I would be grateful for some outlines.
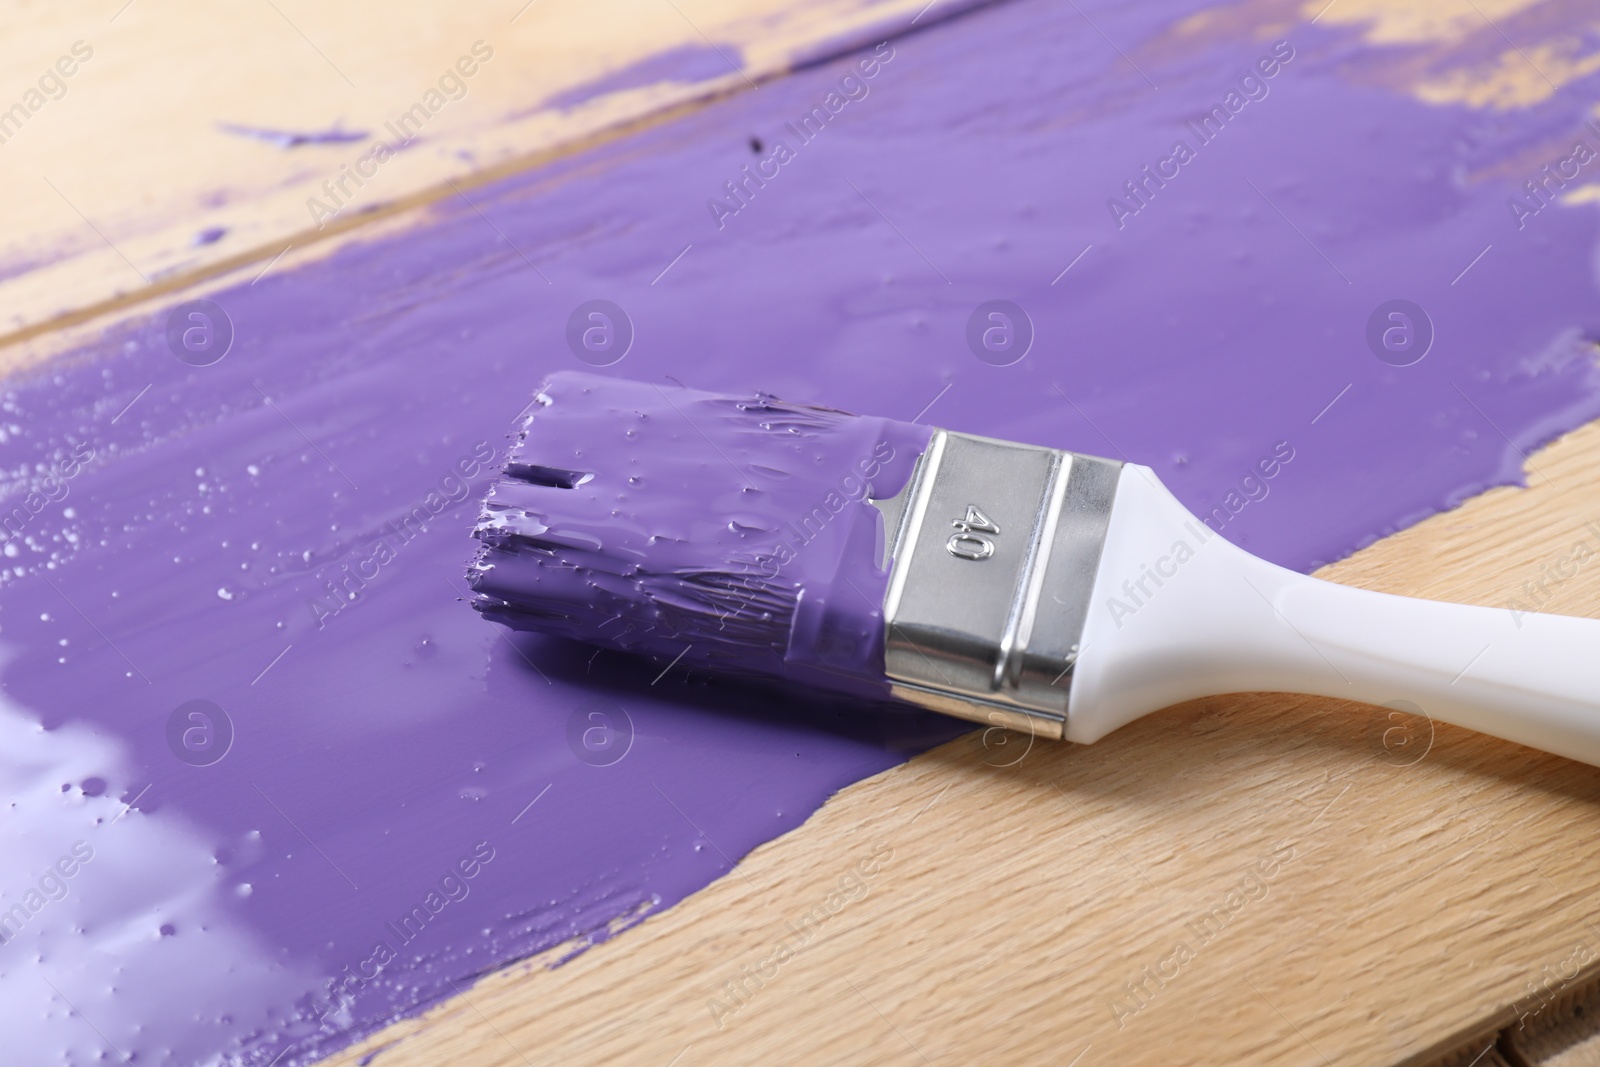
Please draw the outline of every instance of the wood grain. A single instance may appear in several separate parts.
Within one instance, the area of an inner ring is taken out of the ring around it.
[[[1591,768],[1440,724],[1343,702],[1259,693],[1197,701],[1142,720],[1093,745],[986,746],[976,733],[840,793],[801,828],[752,852],[729,877],[555,970],[539,959],[487,977],[463,996],[328,1061],[342,1066],[383,1045],[387,1067],[459,1062],[487,1067],[537,1062],[657,1064],[1010,1062],[1303,1064],[1471,1062],[1503,1027],[1556,1020],[1546,1001],[1579,988],[1600,958],[1591,889],[1600,873],[1600,779]],[[1323,577],[1379,590],[1504,607],[1582,541],[1600,550],[1600,425],[1588,425],[1538,454],[1531,488],[1495,490],[1379,543],[1324,571]],[[1600,617],[1600,552],[1585,568],[1547,587],[1547,609]]]

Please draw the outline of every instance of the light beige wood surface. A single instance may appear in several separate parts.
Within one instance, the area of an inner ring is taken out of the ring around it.
[[[1386,710],[1276,694],[1203,700],[1155,715],[1088,748],[964,738],[839,794],[801,828],[753,852],[731,876],[555,970],[559,952],[494,973],[422,1018],[403,1022],[327,1062],[346,1066],[383,1047],[378,1065],[814,1063],[1297,1064],[1600,1064],[1590,977],[1600,972],[1600,777],[1593,769]],[[0,359],[14,368],[99,331],[115,317],[265,269],[286,270],[349,234],[416,223],[415,207],[464,183],[533,164],[600,134],[781,71],[808,44],[923,6],[736,0],[562,4],[427,5],[408,0],[382,14],[282,0],[256,7],[100,0],[72,10],[21,4],[0,13],[0,70],[40,72],[82,38],[96,54],[0,153],[10,225],[0,240]],[[1544,610],[1600,616],[1600,426],[1588,426],[1537,456],[1533,488],[1496,491],[1371,547],[1323,576],[1386,591],[1502,606],[1544,580]],[[311,225],[304,199],[367,144],[280,149],[216,132],[215,120],[299,129],[382,127],[478,38],[497,49],[464,98],[440,110],[418,150],[387,165],[361,200],[322,231]],[[1431,1],[1344,0],[1324,17],[1379,39],[1455,47],[1476,17],[1503,18],[1536,5],[1529,0]],[[738,45],[743,69],[699,83],[643,85],[566,114],[535,104],[664,49],[708,40]],[[1472,104],[1472,85],[1497,84],[1484,107],[1542,91],[1492,55],[1461,80],[1417,74],[1415,92]],[[1323,5],[1226,3],[1211,15],[1309,20]],[[1595,556],[1567,580],[1549,576],[1580,540]],[[191,234],[209,224],[230,229],[216,245],[191,246]],[[0,96],[2,109],[32,84],[31,72]]]

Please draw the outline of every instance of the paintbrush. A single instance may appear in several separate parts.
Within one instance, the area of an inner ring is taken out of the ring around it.
[[[1268,563],[1227,542],[1183,507],[1148,467],[777,400],[771,396],[736,397],[574,373],[550,377],[520,421],[510,459],[488,493],[475,534],[482,546],[468,576],[477,611],[498,623],[655,658],[670,667],[775,679],[871,698],[889,698],[987,724],[1086,744],[1149,712],[1196,697],[1248,691],[1298,692],[1382,705],[1407,700],[1437,719],[1600,766],[1600,621],[1404,598],[1326,582]]]

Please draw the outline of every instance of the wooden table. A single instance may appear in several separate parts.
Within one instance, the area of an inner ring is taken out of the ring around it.
[[[1203,699],[1141,721],[1092,746],[986,747],[976,733],[840,793],[801,828],[756,850],[725,879],[557,969],[532,960],[487,977],[466,994],[331,1059],[346,1065],[383,1046],[385,1067],[447,1063],[929,1063],[1600,1064],[1600,925],[1588,894],[1600,871],[1600,777],[1590,768],[1388,710],[1280,694]],[[383,13],[291,2],[174,12],[151,0],[95,0],[90,12],[16,10],[0,17],[0,70],[42,71],[82,40],[92,49],[67,86],[1,148],[0,185],[9,208],[0,282],[6,367],[31,365],[114,324],[218,283],[291,267],[376,228],[414,225],[419,207],[470,184],[537,164],[781,73],[815,43],[905,19],[923,4],[722,0],[464,5],[386,4]],[[1500,606],[1580,540],[1600,549],[1600,426],[1588,425],[1538,455],[1531,489],[1493,491],[1328,567],[1324,577],[1392,592]],[[372,127],[480,40],[496,49],[463,100],[437,117],[432,151],[407,157],[358,205],[317,229],[304,204],[326,176],[288,152],[267,160],[246,141],[217,138],[184,101],[202,85],[245,124],[324,126],[331,96],[352,128]],[[527,105],[667,48],[709,40],[736,43],[745,66],[699,83],[626,90],[572,114]],[[1454,0],[1346,0],[1329,18],[1370,21],[1375,38],[1449,40],[1474,13]],[[1556,584],[1546,610],[1600,616],[1600,570]],[[779,962],[775,947],[798,927],[815,932]],[[226,226],[226,239],[196,245],[195,233]],[[1490,14],[1532,6],[1531,0],[1501,0]]]

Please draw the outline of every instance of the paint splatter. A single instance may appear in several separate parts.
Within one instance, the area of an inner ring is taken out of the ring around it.
[[[232,135],[264,142],[286,150],[312,145],[354,143],[366,140],[370,136],[366,130],[347,130],[337,125],[327,130],[307,131],[293,131],[231,123],[218,123],[218,128]]]

